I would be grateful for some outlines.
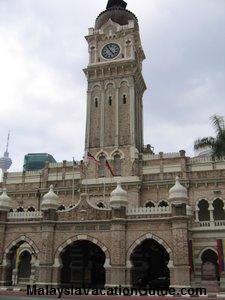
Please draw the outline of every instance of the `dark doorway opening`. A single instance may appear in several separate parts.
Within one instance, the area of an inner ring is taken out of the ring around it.
[[[29,252],[28,251],[24,251],[20,256],[19,260],[18,273],[18,283],[29,283],[31,274],[31,256]]]
[[[209,249],[205,251],[204,252],[201,257],[202,261],[202,269],[201,267],[202,275],[202,280],[209,281],[219,281],[220,279],[219,268],[218,261],[218,257],[216,253],[213,250]]]
[[[61,256],[62,261],[61,280],[61,286],[71,286],[79,288],[83,287],[88,288],[104,288],[105,282],[105,271],[104,267],[105,259],[105,255],[101,248],[91,242],[87,241],[77,241],[65,248],[65,250]]]
[[[133,264],[132,275],[132,284],[134,287],[145,288],[147,287],[152,288],[169,288],[170,282],[170,275],[168,267],[169,258],[169,254],[167,252],[164,247],[154,240],[150,239],[146,239],[148,240],[143,241],[140,245],[136,247],[131,255],[131,260]]]

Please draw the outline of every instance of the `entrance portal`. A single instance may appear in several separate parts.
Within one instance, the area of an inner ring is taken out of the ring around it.
[[[131,255],[131,260],[133,264],[132,275],[132,283],[134,287],[168,288],[170,284],[170,277],[169,270],[167,266],[169,259],[169,255],[163,246],[159,244],[159,243],[152,239],[147,239],[140,244],[136,247]]]
[[[68,286],[92,288],[103,288],[105,283],[105,271],[104,267],[105,259],[105,255],[101,248],[93,243],[88,241],[77,241],[65,248],[65,251],[61,254],[62,264],[63,266],[61,272],[61,282],[62,286]]]

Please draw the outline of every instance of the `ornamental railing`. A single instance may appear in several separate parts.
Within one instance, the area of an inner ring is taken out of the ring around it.
[[[214,221],[201,221],[199,222],[199,226],[202,228],[210,228],[210,229],[214,228],[218,229],[219,228],[225,228],[225,220],[218,220]]]
[[[130,216],[147,215],[156,215],[167,214],[171,214],[171,207],[169,206],[165,207],[143,207],[127,208],[127,215]]]
[[[9,212],[8,215],[8,219],[41,219],[42,217],[42,212],[40,211],[36,211],[28,212],[30,211],[25,211],[23,212]]]

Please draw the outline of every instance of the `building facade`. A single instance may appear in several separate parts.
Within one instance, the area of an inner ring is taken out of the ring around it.
[[[84,72],[88,82],[85,148],[88,159],[78,162],[47,163],[43,170],[12,173],[5,173],[0,198],[0,284],[4,286],[31,284],[44,285],[65,285],[101,287],[106,286],[146,286],[158,283],[175,287],[206,287],[210,291],[225,291],[225,276],[220,249],[225,238],[225,161],[212,161],[209,156],[188,158],[183,150],[176,153],[153,153],[150,146],[143,146],[143,95],[146,87],[142,74],[142,63],[145,58],[141,43],[138,21],[135,15],[127,9],[124,1],[109,1],[106,9],[97,17],[94,28],[90,28],[86,39],[88,44],[89,62]]]

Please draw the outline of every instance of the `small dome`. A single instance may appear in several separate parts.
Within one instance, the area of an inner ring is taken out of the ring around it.
[[[117,183],[117,185],[116,189],[111,192],[110,205],[112,207],[118,207],[118,208],[122,206],[127,206],[127,192],[121,187],[121,183]]]
[[[184,186],[180,184],[180,180],[179,177],[176,177],[176,182],[174,186],[169,190],[169,199],[182,198],[183,200],[183,198],[187,199],[188,198],[187,194],[187,190]]]
[[[47,210],[52,209],[57,210],[59,206],[59,197],[55,194],[53,189],[53,185],[51,185],[48,193],[44,195],[42,200],[41,207],[42,210]]]
[[[4,188],[1,196],[0,197],[0,211],[5,211],[9,212],[12,207],[12,202],[11,198],[7,195],[7,191],[6,188]]]

